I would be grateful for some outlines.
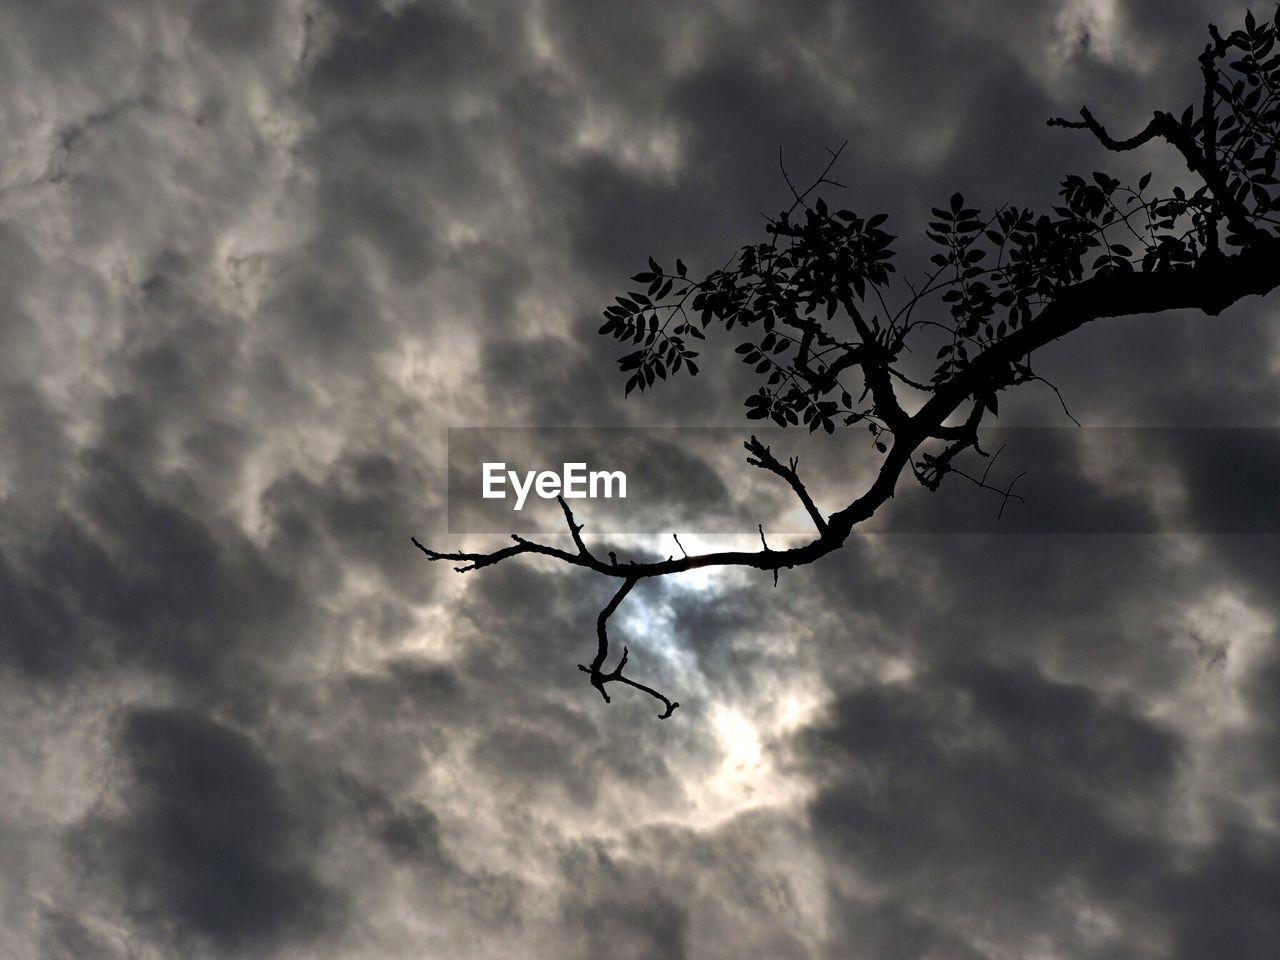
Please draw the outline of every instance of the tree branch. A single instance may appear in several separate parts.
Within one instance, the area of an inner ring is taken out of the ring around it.
[[[847,367],[859,366],[872,400],[871,412],[856,411],[846,422],[867,419],[884,455],[872,484],[844,507],[824,518],[798,475],[794,458],[785,466],[754,435],[745,444],[749,463],[786,480],[818,531],[805,544],[771,549],[760,526],[760,549],[687,554],[676,536],[682,557],[620,563],[611,551],[606,562],[592,555],[565,500],[560,497],[573,551],[512,535],[513,544],[491,552],[437,552],[410,538],[430,561],[452,561],[459,572],[478,570],[524,554],[542,556],[622,581],[597,620],[598,653],[590,665],[578,665],[608,702],[607,683],[630,685],[664,703],[666,719],[679,704],[622,674],[628,658],[626,646],[617,667],[606,673],[608,621],[638,581],[707,567],[740,566],[774,572],[808,564],[840,548],[855,528],[890,500],[907,465],[931,488],[950,470],[1002,495],[1002,513],[1021,474],[1002,490],[987,485],[990,463],[979,479],[953,469],[951,459],[977,445],[984,409],[996,414],[996,394],[1006,388],[1041,378],[1031,373],[1030,354],[1089,323],[1106,318],[1187,309],[1215,316],[1246,296],[1268,294],[1280,285],[1280,239],[1262,226],[1275,203],[1247,171],[1238,184],[1232,179],[1245,160],[1221,155],[1216,97],[1222,90],[1217,62],[1246,34],[1225,38],[1211,27],[1213,41],[1199,58],[1204,85],[1200,122],[1157,111],[1141,132],[1118,140],[1084,107],[1079,121],[1052,118],[1049,125],[1089,130],[1108,151],[1127,152],[1158,138],[1172,145],[1205,184],[1189,198],[1178,188],[1167,215],[1134,192],[1148,217],[1153,237],[1139,271],[1121,246],[1108,243],[1085,279],[1084,253],[1097,242],[1099,200],[1080,199],[1084,180],[1064,181],[1067,208],[1057,221],[1012,209],[993,234],[955,193],[950,211],[936,210],[929,236],[949,251],[933,261],[956,270],[956,279],[912,288],[902,327],[883,342],[857,308],[866,287],[887,283],[887,235],[877,229],[883,216],[864,221],[845,210],[831,218],[822,202],[809,209],[804,198],[827,179],[830,163],[811,188],[800,193],[782,168],[796,207],[806,206],[807,225],[771,220],[771,233],[792,238],[791,250],[779,254],[769,245],[744,248],[742,274],[757,280],[739,285],[736,272],[720,270],[694,288],[702,321],[781,323],[800,331],[795,368],[788,371],[796,404],[773,407],[775,396],[762,387],[750,417],[796,423],[801,402],[810,423],[819,397],[840,384],[835,377]],[[910,310],[927,295],[943,290],[942,300],[952,304],[953,342],[937,355],[947,357],[930,387],[908,380],[892,367],[910,329],[933,321],[911,321]],[[641,339],[646,309],[621,297],[606,326],[616,337]],[[847,313],[862,342],[840,343],[826,334],[815,315],[825,305],[829,321],[839,307]],[[929,394],[914,414],[906,413],[893,390],[894,376]],[[972,240],[985,232],[999,248],[996,268],[976,266],[987,251],[971,248]],[[652,259],[651,290],[638,300],[662,299],[672,286]],[[1224,219],[1240,252],[1229,256],[1218,247],[1218,219]],[[1193,206],[1189,234],[1155,236],[1156,229],[1167,230]],[[942,453],[911,459],[931,439],[948,442]],[[762,283],[774,286],[755,317],[749,308]],[[1108,200],[1119,182],[1095,173],[1101,195]],[[1010,317],[992,333],[994,304],[1010,308]],[[962,425],[947,425],[967,401],[974,404]],[[643,361],[636,353],[622,359],[624,371]],[[1259,208],[1252,214],[1245,205],[1250,185]],[[1016,233],[1019,243],[1005,260],[1005,242]],[[783,376],[775,360],[756,369]],[[999,298],[985,283],[989,279],[1003,286]],[[1197,229],[1208,248],[1186,238]],[[656,369],[649,367],[641,384],[652,384]],[[1247,35],[1261,45],[1250,17]],[[691,320],[682,329],[701,340]],[[656,313],[648,321],[651,341]],[[824,367],[834,349],[843,351]],[[892,434],[888,449],[879,439]]]
[[[578,550],[580,555],[595,560],[590,553],[580,535],[583,525],[576,523],[574,516],[563,495],[556,495],[563,512],[573,541]]]
[[[1152,120],[1138,134],[1124,140],[1117,140],[1110,135],[1105,128],[1092,114],[1086,105],[1081,108],[1082,121],[1070,121],[1063,118],[1052,118],[1047,121],[1047,126],[1077,129],[1088,129],[1105,148],[1114,152],[1126,152],[1137,148],[1157,137],[1167,137],[1167,123],[1173,119],[1169,115],[1159,111],[1155,112]]]
[[[1129,151],[1158,137],[1166,141],[1181,154],[1189,170],[1198,175],[1208,187],[1232,229],[1243,237],[1266,236],[1265,231],[1253,224],[1246,209],[1230,189],[1216,164],[1216,156],[1211,157],[1197,148],[1193,134],[1171,115],[1162,111],[1156,111],[1146,127],[1135,136],[1124,140],[1115,140],[1085,106],[1081,108],[1082,121],[1078,122],[1057,118],[1047,121],[1048,125],[1089,130],[1104,147],[1115,152]]]
[[[608,683],[619,682],[645,692],[664,704],[665,710],[658,719],[668,719],[679,705],[654,689],[624,676],[622,672],[628,660],[629,652],[626,646],[617,666],[608,673],[601,671],[609,650],[607,630],[607,622],[637,582],[637,578],[627,578],[597,617],[598,650],[590,666],[579,664],[578,669],[589,674],[590,682],[601,694],[606,703],[612,701],[605,688]]]
[[[1267,235],[1237,255],[1203,260],[1188,269],[1156,274],[1138,273],[1100,273],[1062,291],[1036,318],[985,349],[961,373],[940,385],[920,409],[901,423],[873,484],[844,508],[826,518],[826,525],[817,537],[802,545],[765,551],[720,551],[640,563],[605,563],[589,553],[568,551],[513,535],[514,545],[493,552],[438,552],[410,539],[431,561],[456,561],[460,573],[480,569],[523,554],[544,556],[623,580],[671,575],[712,566],[744,566],[768,571],[808,564],[840,547],[853,529],[892,497],[898,477],[919,445],[943,429],[943,424],[968,397],[1008,385],[1016,380],[1015,364],[1027,355],[1090,322],[1105,318],[1192,308],[1213,316],[1247,295],[1265,295],[1280,285],[1280,241]]]
[[[793,458],[788,467],[781,464],[771,452],[769,447],[761,443],[754,435],[743,445],[752,456],[746,460],[749,464],[766,470],[784,479],[793,489],[820,534],[825,532],[827,524],[797,473],[796,468],[798,461]]]

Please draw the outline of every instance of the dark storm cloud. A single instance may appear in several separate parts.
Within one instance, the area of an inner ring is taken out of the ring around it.
[[[2,649],[5,661],[34,680],[53,679],[78,671],[108,665],[144,665],[204,684],[248,646],[262,652],[286,643],[303,620],[294,581],[265,562],[242,534],[211,516],[201,519],[170,499],[149,495],[126,467],[104,454],[86,454],[79,465],[80,517],[63,516],[41,530],[40,539],[4,563],[3,587],[16,620]]]
[[[810,807],[816,829],[843,849],[829,861],[851,872],[843,883],[858,891],[870,875],[882,893],[872,906],[859,894],[841,892],[851,945],[859,932],[875,937],[877,956],[964,955],[977,949],[966,917],[982,916],[1008,945],[1040,936],[1079,956],[1165,955],[1165,937],[1190,957],[1229,922],[1243,956],[1261,955],[1270,935],[1269,916],[1252,897],[1269,883],[1252,858],[1239,869],[1252,871],[1248,895],[1207,894],[1219,858],[1233,855],[1243,813],[1227,791],[1212,816],[1213,842],[1187,846],[1168,817],[1186,788],[1201,719],[1178,729],[1149,720],[1145,703],[1209,681],[1241,650],[1204,647],[1192,628],[1169,616],[1179,599],[1225,589],[1235,579],[1204,558],[1189,562],[1163,537],[1042,538],[954,536],[892,537],[879,541],[883,567],[912,571],[913,597],[894,597],[903,587],[858,563],[856,555],[815,573],[834,621],[824,640],[850,653],[830,676],[839,693],[829,717],[799,741],[824,785]],[[1209,750],[1229,750],[1232,789],[1272,804],[1275,765],[1261,760],[1273,738],[1264,726],[1211,739]],[[867,681],[865,665],[885,656],[906,658],[910,671],[887,685]],[[1080,678],[1072,683],[1047,679],[1033,664],[1040,662]],[[1118,676],[1135,697],[1100,693]],[[1096,907],[1109,919],[1099,927],[1087,918]],[[869,609],[882,619],[867,624],[856,617]],[[1203,900],[1184,893],[1203,882]]]
[[[1169,696],[1208,667],[1195,638],[1196,628],[1186,620],[1187,607],[1210,602],[1231,584],[1218,564],[1205,557],[1189,558],[1179,538],[1159,535],[1025,536],[956,534],[885,536],[846,557],[833,558],[813,571],[812,584],[827,615],[818,655],[830,658],[836,675],[858,687],[865,681],[860,658],[902,657],[916,669],[967,658],[977,661],[1049,663],[1085,684],[1105,686],[1118,676],[1147,697]],[[1226,632],[1215,626],[1214,643]],[[837,655],[842,646],[849,650],[847,658]]]
[[[1280,932],[1272,905],[1280,890],[1280,871],[1276,866],[1280,853],[1273,838],[1252,836],[1252,831],[1228,827],[1194,868],[1171,880],[1168,905],[1177,914],[1175,954],[1181,960],[1218,953],[1258,960],[1273,955]]]
[[[940,677],[922,677],[906,688],[878,688],[849,693],[836,702],[830,724],[815,732],[814,753],[830,780],[814,801],[811,810],[818,835],[838,847],[852,867],[884,890],[898,907],[964,933],[967,916],[997,925],[1010,940],[1041,932],[1071,950],[1072,917],[1066,891],[1073,882],[1115,911],[1141,895],[1153,875],[1174,872],[1169,855],[1146,832],[1171,791],[1178,754],[1177,738],[1083,688],[1048,682],[1030,670],[967,666]],[[958,876],[967,878],[961,890],[953,884]]]
[[[642,585],[614,622],[615,655],[630,646],[629,673],[683,701],[670,721],[634,689],[604,705],[575,667],[594,653],[593,623],[611,585],[532,563],[455,576],[423,563],[408,534],[443,544],[445,425],[737,423],[750,378],[712,341],[699,377],[623,403],[613,343],[594,335],[599,311],[651,254],[712,270],[787,200],[776,153],[803,179],[843,140],[841,206],[891,213],[903,270],[924,262],[920,216],[957,188],[981,204],[1050,202],[1063,172],[1181,173],[1160,151],[1101,158],[1087,137],[1042,125],[1091,102],[1119,132],[1191,99],[1205,19],[1234,23],[1239,5],[1180,2],[679,4],[207,3],[171,5],[20,4],[0,13],[7,141],[0,148],[0,498],[4,785],[0,787],[5,949],[19,956],[252,955],[364,956],[971,957],[1051,951],[1069,957],[1264,955],[1274,939],[1275,852],[1263,825],[1276,813],[1275,544],[1267,538],[855,537],[840,555],[782,576]],[[1110,322],[1045,351],[1044,367],[1085,422],[1220,426],[1275,421],[1273,308],[1249,302],[1216,319],[1174,316]],[[1213,492],[1219,454],[1190,442],[1152,448],[1147,473],[1103,470],[1066,437],[1043,458],[1037,496],[1079,498],[1096,526],[1158,528],[1174,509],[1150,496],[1153,472],[1184,492],[1177,519],[1199,529],[1250,522]],[[1060,423],[1056,398],[1046,390],[1001,403],[1006,421]],[[719,460],[690,444],[688,503],[719,494]],[[847,497],[847,465],[820,481],[824,497]],[[599,543],[626,558],[672,544]],[[943,512],[965,495],[945,488],[926,507]],[[1238,447],[1230,469],[1248,475],[1256,451]],[[757,504],[766,526],[785,495]]]

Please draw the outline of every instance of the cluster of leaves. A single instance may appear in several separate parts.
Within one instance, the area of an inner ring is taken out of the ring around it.
[[[951,335],[936,353],[940,363],[932,375],[935,385],[961,372],[970,360],[970,348],[982,348],[1030,320],[1034,306],[1049,301],[1059,289],[1077,281],[1084,275],[1084,256],[1097,242],[1090,222],[1071,213],[1054,218],[1044,214],[1037,218],[1030,209],[1004,208],[983,220],[978,209],[965,207],[962,194],[953,194],[948,209],[935,208],[926,236],[944,249],[930,259],[937,269],[923,289],[922,296],[941,289],[940,301],[948,306],[950,322],[941,324]]]
[[[685,367],[692,376],[698,374],[697,351],[688,349],[686,338],[705,339],[703,332],[685,317],[673,327],[670,322],[673,315],[684,312],[684,304],[695,286],[687,280],[687,266],[677,258],[675,274],[668,274],[654,258],[649,258],[649,270],[636,274],[632,282],[647,284],[647,290],[636,290],[615,298],[615,303],[604,310],[605,322],[598,332],[613,336],[621,342],[644,345],[620,359],[620,368],[630,374],[626,384],[626,393],[648,387]]]
[[[600,332],[635,347],[618,361],[622,371],[629,373],[625,390],[645,389],[683,366],[697,374],[688,341],[705,338],[704,330],[714,324],[759,329],[761,338],[742,343],[737,351],[766,381],[747,401],[749,418],[771,418],[781,426],[799,424],[834,431],[836,417],[855,415],[852,398],[831,372],[827,359],[842,346],[823,326],[842,308],[865,298],[869,288],[885,287],[892,272],[892,237],[881,229],[885,215],[864,219],[847,210],[831,211],[820,198],[797,222],[787,210],[766,225],[770,241],[742,247],[728,265],[692,282],[682,260],[671,273],[654,259],[631,280],[646,287],[619,297],[605,312]],[[824,397],[838,392],[839,402]]]
[[[608,307],[601,331],[635,348],[618,361],[628,376],[625,390],[644,389],[683,367],[698,372],[688,343],[714,324],[752,331],[735,351],[762,381],[745,400],[748,418],[833,432],[837,421],[866,424],[880,450],[890,425],[871,381],[879,374],[928,392],[965,373],[976,356],[1029,323],[1046,305],[1091,276],[1132,272],[1159,273],[1190,268],[1209,252],[1219,253],[1219,227],[1225,225],[1226,243],[1244,244],[1249,231],[1264,231],[1280,221],[1273,192],[1280,130],[1280,54],[1274,53],[1280,8],[1274,21],[1259,22],[1250,14],[1242,30],[1215,39],[1201,59],[1206,93],[1200,111],[1190,106],[1180,118],[1160,113],[1145,133],[1122,143],[1111,140],[1086,111],[1085,122],[1052,121],[1063,126],[1089,126],[1113,150],[1129,149],[1158,135],[1178,148],[1204,182],[1191,193],[1175,185],[1167,195],[1151,195],[1149,172],[1132,187],[1103,172],[1061,180],[1060,201],[1045,213],[1005,206],[985,215],[956,192],[945,207],[935,207],[925,235],[941,249],[931,257],[933,272],[898,294],[900,306],[889,308],[893,252],[883,213],[866,219],[848,210],[831,211],[821,198],[810,204],[792,187],[795,205],[766,224],[767,241],[742,247],[725,267],[692,281],[682,260],[668,273],[654,260],[632,280],[643,285]],[[932,329],[936,363],[929,383],[918,383],[897,366],[914,332]],[[1014,370],[1013,383],[1035,378],[1028,364]],[[975,398],[995,413],[994,391]],[[840,379],[861,378],[847,387]]]
[[[1146,196],[1152,174],[1142,175],[1135,189],[1104,173],[1095,171],[1089,179],[1073,174],[1061,180],[1061,204],[1038,216],[1028,209],[1002,208],[983,221],[978,210],[964,207],[964,196],[955,193],[947,210],[933,207],[927,237],[944,248],[930,259],[938,269],[924,286],[925,293],[941,290],[940,300],[949,306],[951,338],[937,350],[938,365],[932,377],[935,385],[961,373],[970,356],[1029,322],[1034,312],[1089,275],[1117,272],[1160,272],[1192,265],[1203,250],[1213,203],[1207,186],[1188,196],[1181,187],[1174,187],[1170,197],[1156,198]]]
[[[1274,216],[1280,201],[1272,192],[1276,185],[1277,142],[1280,138],[1280,53],[1274,53],[1280,22],[1280,6],[1271,21],[1258,21],[1251,12],[1246,16],[1244,28],[1218,40],[1224,50],[1235,50],[1240,54],[1227,64],[1236,75],[1230,82],[1223,76],[1214,77],[1215,111],[1227,111],[1207,145],[1216,151],[1220,167],[1225,171],[1228,186],[1237,203],[1250,205],[1253,219],[1271,223],[1279,223]],[[1205,148],[1207,131],[1202,117],[1192,126],[1199,143]],[[1245,238],[1234,232],[1226,242],[1241,246]]]

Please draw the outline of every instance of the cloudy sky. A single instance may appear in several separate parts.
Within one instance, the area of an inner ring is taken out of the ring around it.
[[[1208,482],[1224,451],[1186,439],[1279,424],[1277,303],[1244,302],[1217,319],[1170,315],[1114,321],[1058,345],[1040,360],[1085,426],[1163,426],[1139,456],[1105,455],[1065,437],[1054,467],[1098,516],[1089,534],[870,534],[780,584],[734,571],[641,585],[615,623],[633,650],[633,672],[684,704],[663,723],[648,698],[623,689],[607,707],[578,672],[611,584],[553,566],[516,562],[462,577],[426,563],[408,536],[445,546],[447,426],[741,425],[744,384],[725,337],[705,347],[702,376],[624,402],[613,343],[595,335],[600,310],[652,253],[712,269],[786,203],[777,150],[801,176],[843,141],[840,205],[890,214],[903,270],[922,264],[921,215],[958,189],[980,204],[1047,204],[1065,172],[1180,173],[1158,148],[1109,163],[1083,135],[1043,125],[1087,102],[1118,131],[1191,101],[1206,22],[1236,25],[1241,5],[1183,0],[713,3],[171,0],[29,0],[0,6],[0,611],[0,958],[866,958],[876,960],[1274,957],[1280,940],[1280,546]],[[782,492],[691,445],[689,471],[755,502],[763,523],[783,510]],[[1030,388],[1002,403],[1002,423],[1065,425],[1053,394]],[[849,472],[818,487],[828,510],[851,498],[866,435],[836,435]],[[1270,433],[1229,448],[1238,475],[1280,455]],[[931,509],[977,502],[943,486]]]

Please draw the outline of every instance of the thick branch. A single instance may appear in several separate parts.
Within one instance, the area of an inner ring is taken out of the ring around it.
[[[1126,152],[1137,148],[1157,137],[1167,137],[1167,122],[1173,119],[1167,114],[1157,111],[1146,127],[1137,134],[1124,140],[1116,140],[1092,114],[1087,106],[1081,108],[1082,121],[1070,121],[1063,118],[1053,118],[1047,121],[1047,125],[1075,129],[1088,129],[1106,149],[1115,152]]]
[[[965,398],[987,385],[1009,383],[1013,363],[1084,325],[1097,319],[1177,309],[1196,309],[1213,316],[1247,295],[1265,295],[1280,285],[1280,242],[1268,237],[1233,257],[1203,259],[1192,268],[1162,273],[1112,273],[1096,275],[1064,291],[1031,322],[988,348],[961,374],[944,384],[912,419],[922,425],[931,425],[947,417]]]
[[[1111,273],[1095,275],[1063,291],[1035,319],[984,350],[959,374],[942,385],[895,435],[895,442],[875,483],[867,493],[828,520],[836,534],[866,518],[866,507],[892,497],[892,483],[900,472],[904,456],[939,429],[967,398],[998,390],[1016,381],[1015,364],[1036,350],[1097,319],[1191,308],[1213,316],[1247,295],[1265,295],[1280,285],[1280,240],[1263,235],[1237,256],[1205,258],[1189,269],[1157,273]]]
[[[891,360],[887,350],[877,341],[874,334],[851,299],[845,296],[842,301],[842,305],[851,318],[863,342],[857,352],[856,362],[861,366],[867,387],[871,392],[876,414],[891,430],[896,430],[907,420],[907,415],[901,406],[893,387],[889,371]]]
[[[978,445],[978,432],[986,407],[986,397],[982,396],[975,400],[969,415],[961,426],[941,426],[930,431],[929,438],[934,439],[945,439],[951,441],[940,454],[923,453],[921,465],[913,464],[913,469],[918,479],[927,489],[937,490],[945,475],[953,470],[952,461],[968,448],[974,448],[981,456],[986,456]],[[980,486],[985,485],[985,476]]]
[[[976,401],[965,422],[957,426],[940,426],[931,430],[929,434],[930,438],[957,441],[967,440],[973,443],[977,438],[977,430],[981,422],[985,408],[984,404]]]

